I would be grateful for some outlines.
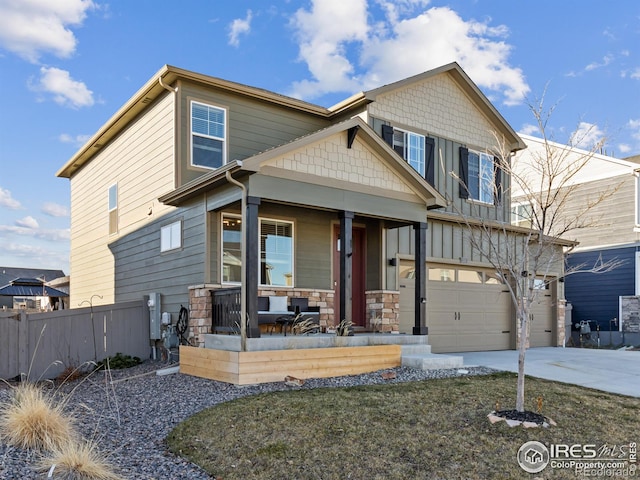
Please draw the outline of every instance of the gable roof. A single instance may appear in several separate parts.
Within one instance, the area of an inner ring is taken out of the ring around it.
[[[410,166],[359,117],[354,117],[350,119],[304,136],[286,144],[265,151],[242,161],[235,161],[220,169],[208,173],[198,179],[163,196],[159,200],[165,204],[176,205],[185,200],[202,193],[219,183],[226,183],[226,172],[238,172],[243,171],[249,173],[259,172],[263,163],[274,158],[305,146],[315,144],[338,133],[351,131],[365,142],[368,146],[385,160],[387,164],[418,197],[422,198],[428,209],[439,208],[447,205],[445,198]]]
[[[441,74],[446,73],[466,95],[469,99],[488,120],[491,124],[495,125],[504,136],[511,148],[511,151],[521,150],[527,147],[520,137],[477,86],[465,72],[455,61],[446,65],[388,84],[363,93],[363,97],[369,101],[374,102],[378,96],[418,83]]]
[[[194,72],[169,65],[165,65],[155,74],[61,167],[55,176],[69,178],[86,163],[105,145],[121,131],[152,102],[169,91],[175,91],[174,84],[180,80],[190,81],[231,93],[235,93],[255,99],[329,119],[345,113],[374,101],[378,95],[413,84],[443,73],[449,74],[467,96],[489,120],[492,124],[496,125],[509,141],[513,151],[527,147],[517,134],[456,62],[448,64],[399,81],[364,92],[360,92],[329,108],[324,107],[263,89]]]
[[[68,178],[87,162],[105,145],[121,131],[152,102],[169,91],[175,91],[173,84],[180,80],[190,81],[231,93],[237,93],[245,96],[323,117],[329,117],[331,112],[326,108],[297,99],[266,90],[182,69],[169,65],[165,65],[157,72],[80,148],[73,157],[64,164],[57,172],[55,176]]]

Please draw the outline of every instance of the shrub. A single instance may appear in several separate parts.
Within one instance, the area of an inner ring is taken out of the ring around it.
[[[113,370],[129,368],[138,365],[143,361],[138,357],[133,357],[129,355],[124,355],[119,352],[115,355],[107,358],[101,361],[97,364],[98,369],[102,369],[109,368]]]

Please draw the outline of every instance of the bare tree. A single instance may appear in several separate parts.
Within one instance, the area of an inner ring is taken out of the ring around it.
[[[616,259],[591,265],[582,265],[569,271],[564,268],[564,255],[578,243],[567,239],[576,235],[579,230],[595,226],[599,220],[593,213],[594,208],[615,193],[620,185],[613,185],[577,207],[572,200],[580,186],[576,178],[578,173],[585,168],[605,142],[602,138],[588,150],[576,149],[593,132],[588,129],[577,130],[566,146],[551,142],[547,135],[547,124],[553,109],[546,111],[541,100],[535,104],[529,104],[542,139],[543,148],[524,155],[512,156],[504,138],[494,134],[496,145],[489,153],[495,157],[496,166],[509,181],[497,183],[493,171],[487,172],[483,181],[493,186],[495,198],[509,203],[509,198],[516,197],[519,205],[523,207],[520,213],[526,227],[512,226],[509,217],[498,221],[483,219],[474,209],[470,215],[457,212],[462,219],[460,223],[472,246],[495,270],[498,276],[508,288],[516,314],[518,346],[518,369],[516,410],[524,412],[525,353],[529,345],[531,310],[543,290],[572,273],[583,272],[601,273],[608,272],[619,266],[621,262]],[[455,173],[450,173],[465,187]]]

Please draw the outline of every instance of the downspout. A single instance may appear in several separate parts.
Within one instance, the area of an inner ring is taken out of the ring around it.
[[[247,323],[246,300],[246,233],[245,229],[247,224],[246,219],[246,208],[248,192],[244,184],[234,179],[228,170],[225,173],[227,181],[237,186],[242,190],[241,207],[241,220],[242,224],[241,247],[241,256],[242,260],[241,269],[241,322],[240,326],[241,342],[241,351],[246,351],[247,332],[246,331]],[[240,166],[242,165],[240,161],[236,161]]]
[[[158,77],[159,84],[164,88],[169,91],[175,93],[179,92],[178,91],[178,89],[176,86],[175,88],[167,85],[164,83],[162,77]]]

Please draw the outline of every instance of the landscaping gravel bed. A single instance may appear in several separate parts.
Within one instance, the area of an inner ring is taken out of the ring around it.
[[[147,361],[140,365],[124,370],[114,370],[110,374],[99,372],[83,379],[63,385],[60,390],[69,395],[69,409],[76,420],[77,427],[85,439],[91,440],[123,477],[131,480],[206,479],[212,478],[193,464],[167,451],[164,440],[171,429],[188,417],[208,407],[244,396],[280,390],[354,386],[358,385],[405,382],[461,376],[489,374],[495,371],[482,367],[423,371],[402,367],[373,373],[327,379],[309,379],[300,387],[288,385],[284,382],[247,386],[237,386],[181,374],[157,375],[156,371],[164,369],[168,366],[159,362]],[[36,453],[0,444],[0,479],[46,479],[46,474],[35,472],[32,467],[38,458]],[[6,401],[10,394],[10,387],[4,385],[0,390],[0,401]],[[381,373],[390,373],[384,377],[396,376],[392,379],[384,379]]]

